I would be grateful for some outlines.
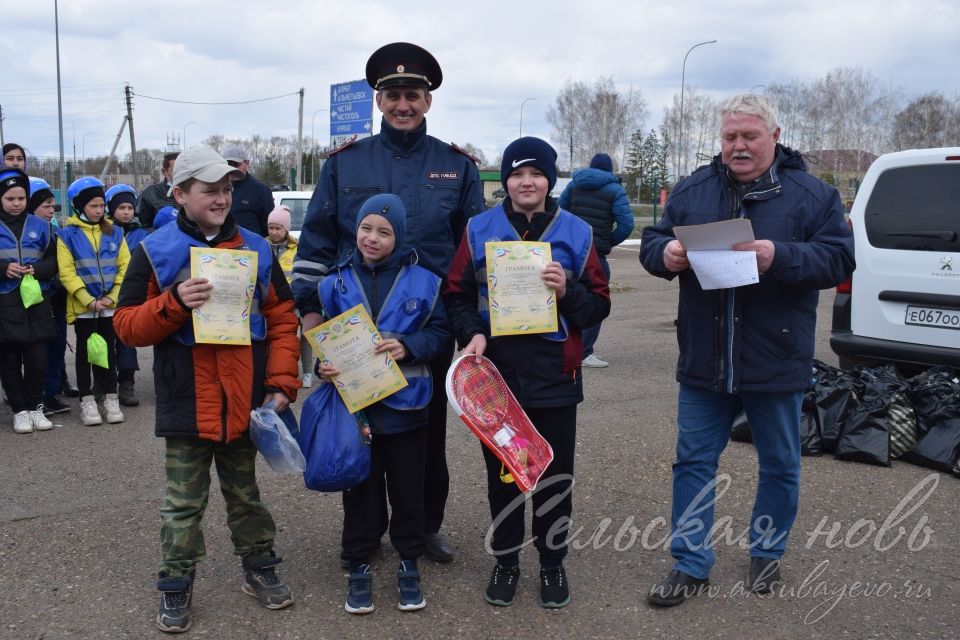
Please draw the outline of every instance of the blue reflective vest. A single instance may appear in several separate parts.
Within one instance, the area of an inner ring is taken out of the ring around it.
[[[74,259],[75,271],[83,282],[88,293],[93,297],[98,299],[110,292],[114,285],[118,274],[117,260],[123,240],[123,231],[116,225],[112,226],[110,233],[101,233],[99,247],[95,248],[80,226],[70,225],[61,229],[60,238],[66,245]]]
[[[181,231],[176,224],[169,224],[145,237],[140,243],[153,269],[158,285],[162,291],[167,291],[173,284],[190,278],[190,247],[210,249],[209,245],[200,241]],[[254,291],[250,316],[250,326],[251,338],[255,341],[264,341],[267,332],[266,321],[260,310],[260,303],[268,296],[273,256],[265,239],[238,226],[238,230],[245,244],[234,249],[257,251],[258,256],[257,275],[257,285]],[[185,322],[174,336],[179,342],[188,346],[195,344],[192,322]]]
[[[124,232],[124,237],[131,255],[134,250],[145,237],[149,234],[149,230],[143,227],[137,227],[128,233]]]
[[[50,224],[31,214],[25,214],[25,218],[20,239],[16,238],[10,228],[0,222],[0,259],[25,265],[40,262],[51,240]],[[10,293],[16,289],[22,280],[16,278],[0,279],[0,294]],[[52,285],[52,280],[38,281],[42,290],[48,290]]]
[[[493,208],[470,219],[467,228],[467,239],[471,252],[479,295],[479,313],[489,329],[489,302],[485,242],[516,241],[522,240],[509,221],[501,203]],[[539,241],[550,243],[552,260],[560,263],[565,271],[568,279],[578,279],[583,273],[592,245],[592,229],[588,224],[568,211],[558,208],[556,214],[541,235]],[[568,338],[567,319],[560,313],[558,331],[541,335],[548,340],[564,341]]]
[[[401,338],[422,329],[428,321],[439,296],[441,279],[423,267],[409,265],[401,268],[374,322],[383,338]],[[339,268],[338,276],[325,278],[318,286],[318,294],[326,315],[332,318],[360,304],[371,314],[371,307],[359,280],[351,266]],[[426,364],[398,364],[409,385],[381,401],[388,407],[399,410],[413,410],[425,408],[431,400],[433,388],[430,369]]]

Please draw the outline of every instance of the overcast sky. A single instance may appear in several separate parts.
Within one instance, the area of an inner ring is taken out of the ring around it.
[[[427,118],[429,133],[442,139],[478,145],[492,160],[520,131],[521,102],[530,97],[523,110],[523,134],[551,137],[545,112],[566,80],[591,81],[600,75],[612,77],[622,92],[640,91],[651,112],[646,128],[658,125],[664,107],[679,90],[684,53],[699,41],[718,40],[692,51],[686,65],[686,85],[719,97],[775,81],[812,80],[839,66],[861,67],[909,97],[933,91],[960,96],[960,3],[950,0],[924,2],[817,0],[795,3],[741,0],[736,11],[715,0],[622,1],[508,0],[385,3],[362,0],[162,0],[59,0],[60,50],[66,155],[105,155],[125,114],[123,85],[130,82],[136,94],[134,120],[138,147],[165,148],[168,135],[196,144],[212,134],[240,137],[296,134],[298,97],[241,105],[204,106],[157,101],[142,96],[198,102],[239,102],[293,93],[305,87],[304,135],[327,136],[329,101],[329,84],[362,78],[369,53],[391,41],[413,41],[434,53],[445,73]],[[5,141],[19,141],[34,155],[58,154],[54,15],[53,0],[2,1],[0,100]],[[130,152],[126,135],[117,150],[122,155]]]

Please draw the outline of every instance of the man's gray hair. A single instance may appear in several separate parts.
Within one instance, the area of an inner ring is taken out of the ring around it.
[[[721,116],[728,114],[757,116],[763,120],[772,134],[779,127],[776,107],[765,96],[749,93],[744,93],[733,96],[724,103],[721,108]]]

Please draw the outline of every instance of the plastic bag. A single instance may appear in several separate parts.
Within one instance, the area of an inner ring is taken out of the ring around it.
[[[903,455],[902,460],[944,472],[957,474],[956,467],[960,458],[960,418],[953,418],[932,426],[914,448]]]
[[[94,332],[87,338],[87,359],[90,364],[106,369],[109,368],[108,357],[108,348],[105,340],[98,332]]]
[[[42,292],[39,284],[32,274],[25,274],[21,280],[20,285],[20,294],[24,308],[29,308],[34,305],[41,303],[43,300]]]
[[[249,428],[251,438],[257,449],[263,456],[272,470],[279,473],[302,473],[306,467],[306,462],[296,439],[286,424],[291,421],[295,427],[296,421],[289,407],[280,416],[269,405],[251,411],[251,416]]]
[[[840,437],[841,428],[850,413],[859,403],[859,392],[861,385],[850,373],[831,368],[823,369],[816,385],[815,398],[816,418],[820,428],[821,444],[822,451],[829,452],[834,450]]]
[[[351,414],[332,384],[323,384],[306,399],[301,415],[300,432],[298,440],[306,459],[304,478],[305,486],[309,489],[326,492],[342,491],[358,485],[366,479],[370,472],[371,452],[369,436],[369,425],[365,424],[362,412]]]
[[[814,388],[808,388],[804,395],[801,408],[800,427],[800,443],[802,456],[820,456],[823,450],[820,428],[817,418],[815,392]]]
[[[838,459],[858,461],[881,466],[890,466],[890,436],[887,424],[887,416],[888,408],[882,400],[876,399],[860,405],[850,413],[842,428],[840,437],[836,447],[835,454]]]

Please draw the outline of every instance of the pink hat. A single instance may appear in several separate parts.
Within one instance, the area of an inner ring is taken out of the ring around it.
[[[280,205],[275,207],[268,217],[268,224],[277,224],[283,227],[289,232],[291,228],[291,215],[289,207],[285,205]]]

